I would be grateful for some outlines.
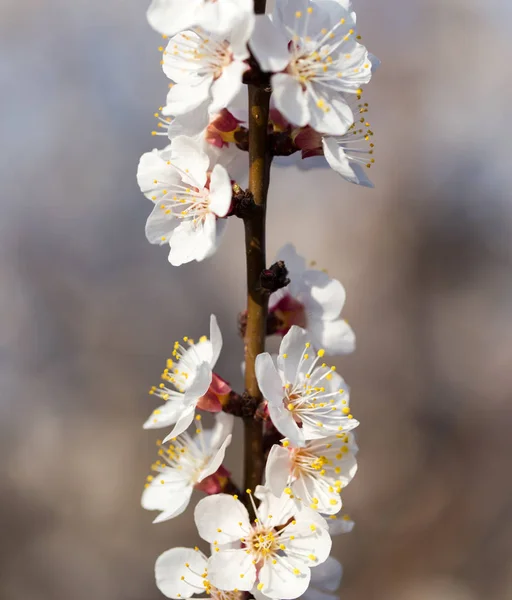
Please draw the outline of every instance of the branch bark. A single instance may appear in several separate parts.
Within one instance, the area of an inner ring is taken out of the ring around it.
[[[249,103],[249,188],[254,198],[255,210],[244,219],[247,274],[247,322],[245,338],[245,386],[247,395],[259,402],[263,399],[257,383],[255,371],[255,360],[257,355],[265,350],[266,325],[268,306],[268,294],[260,287],[260,274],[266,267],[265,242],[266,206],[269,183],[271,157],[268,146],[268,130],[270,91],[256,85],[248,85]],[[253,490],[262,480],[264,464],[262,423],[252,418],[244,418],[245,443],[244,454],[244,487]],[[255,0],[254,5],[257,15],[265,12],[266,0]]]

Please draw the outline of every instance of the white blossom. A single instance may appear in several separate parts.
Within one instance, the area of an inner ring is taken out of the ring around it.
[[[286,438],[281,445],[274,445],[269,454],[266,465],[266,484],[274,494],[288,493],[292,498],[326,515],[338,513],[342,506],[340,492],[350,483],[357,471],[356,457],[357,447],[352,433],[343,433],[320,440],[309,441],[303,448],[294,448]]]
[[[343,573],[343,567],[337,560],[329,556],[326,561],[312,570],[310,584],[308,588],[301,596],[301,600],[338,600],[338,596],[335,593],[340,585]],[[267,596],[254,588],[251,592],[256,600],[266,600]]]
[[[207,595],[213,600],[243,600],[245,593],[238,591],[224,591],[212,586],[208,578],[208,558],[197,548],[187,548],[179,547],[168,550],[158,557],[155,566],[155,574],[157,587],[166,597],[178,600],[190,598],[193,594]]]
[[[162,428],[174,425],[173,429],[165,441],[180,434],[186,430],[193,421],[196,407],[208,391],[213,379],[212,370],[216,363],[222,348],[222,336],[215,316],[211,314],[210,323],[210,339],[203,335],[197,343],[187,337],[182,338],[186,348],[181,342],[175,341],[172,357],[167,360],[166,367],[161,376],[164,383],[150,388],[150,394],[164,400],[164,404],[154,410],[144,425],[144,429]]]
[[[146,14],[150,25],[161,34],[171,36],[195,26],[199,26],[220,33],[225,33],[236,27],[242,18],[247,17],[251,18],[253,14],[253,0],[153,0]]]
[[[362,85],[370,81],[372,71],[370,58],[365,47],[356,40],[355,15],[346,4],[330,0],[278,0],[271,19],[268,15],[258,16],[255,29],[250,42],[251,49],[263,70],[274,72],[271,80],[276,108],[291,122],[299,126],[309,125],[317,131],[333,135],[343,135],[354,121],[352,112],[344,97],[343,93],[360,94]]]
[[[239,500],[225,494],[220,494],[202,499],[195,508],[195,519],[200,537],[213,545],[214,550],[208,564],[208,580],[217,588],[229,591],[233,590],[250,591],[254,588],[267,596],[284,600],[296,599],[303,594],[309,585],[312,568],[324,562],[329,555],[331,544],[326,521],[316,512],[306,507],[299,507],[285,493],[278,498],[259,485],[255,494],[261,501],[258,508],[254,508],[257,520],[251,523],[247,510]]]
[[[343,285],[323,271],[308,267],[304,258],[297,254],[295,247],[291,244],[287,244],[277,252],[276,260],[284,260],[289,273],[290,285],[272,294],[269,301],[269,313],[275,315],[279,322],[278,333],[286,333],[293,324],[304,327],[310,336],[314,346],[324,348],[327,353],[333,355],[352,353],[355,347],[355,335],[349,324],[340,315],[345,303],[346,295]]]
[[[171,38],[163,54],[163,71],[174,82],[168,93],[165,107],[162,112],[166,115],[187,115],[203,122],[208,114],[212,115],[227,107],[241,90],[243,73],[250,68],[245,61],[249,58],[247,42],[252,31],[254,19],[251,12],[249,17],[240,21],[227,33],[220,35],[198,28],[181,32]]]
[[[200,414],[196,416],[196,433],[193,437],[186,432],[178,436],[167,447],[159,443],[159,459],[152,466],[153,473],[147,479],[141,502],[144,509],[161,511],[153,522],[157,523],[176,517],[185,511],[189,503],[194,486],[210,493],[216,493],[222,489],[221,482],[211,481],[208,489],[204,481],[212,479],[222,465],[227,447],[231,443],[234,417],[223,412],[215,416],[216,422],[213,430],[202,430]]]
[[[175,138],[165,150],[146,153],[141,158],[138,169],[137,178],[142,192],[156,204],[146,223],[146,235],[151,244],[170,244],[169,262],[176,267],[194,260],[200,261],[213,254],[220,243],[227,222],[224,218],[229,210],[232,198],[231,180],[225,168],[218,163],[212,167],[210,159],[197,142],[183,135]]]
[[[355,523],[347,513],[343,515],[329,515],[327,519],[329,530],[330,535],[333,536],[349,533],[354,529]]]
[[[256,357],[256,374],[259,387],[268,403],[268,411],[273,424],[282,435],[288,438],[293,445],[303,447],[307,440],[320,439],[349,431],[359,424],[353,417],[349,408],[349,391],[345,382],[335,371],[334,367],[329,368],[325,363],[317,364],[324,355],[324,350],[315,351],[311,344],[311,336],[303,329],[294,325],[284,337],[281,343],[276,367],[270,354],[265,352]]]

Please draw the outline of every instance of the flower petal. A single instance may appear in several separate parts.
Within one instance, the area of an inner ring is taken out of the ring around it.
[[[292,415],[284,406],[282,400],[277,402],[268,399],[268,409],[270,418],[273,424],[276,428],[283,436],[288,438],[291,443],[295,446],[300,447],[304,446],[305,440],[303,429],[299,428]]]
[[[258,355],[255,362],[255,368],[258,384],[263,396],[267,401],[275,403],[282,403],[284,396],[283,384],[270,354],[266,352]]]
[[[203,481],[207,477],[213,474],[218,470],[222,463],[224,459],[226,450],[232,440],[232,436],[233,435],[229,434],[224,441],[216,453],[207,464],[205,468],[201,472],[197,482]]]
[[[172,511],[173,507],[178,507],[182,504],[187,488],[191,487],[188,481],[178,470],[169,468],[162,473],[158,473],[144,490],[141,499],[141,506],[147,510],[157,510],[162,511],[167,509]]]
[[[278,497],[282,494],[284,489],[287,485],[290,474],[290,466],[289,451],[278,444],[274,444],[271,449],[267,459],[265,473],[266,484],[270,489],[274,495]]]
[[[171,120],[168,129],[168,136],[171,141],[178,136],[182,135],[190,137],[194,137],[203,133],[209,123],[209,118],[208,109],[209,101],[206,101],[198,106],[197,108],[181,115],[178,115]],[[164,107],[162,114],[167,116],[168,112],[167,109]]]
[[[169,550],[160,555],[157,560],[155,566],[155,572],[156,584],[158,588],[166,597],[174,599],[189,598],[194,594],[198,594],[204,592],[204,587],[203,580],[201,576],[207,564],[207,561],[203,554],[190,548],[177,547]]]
[[[250,529],[249,516],[247,510],[240,501],[236,500],[231,496],[226,494],[219,494],[207,497],[199,501],[195,509],[194,516],[199,535],[206,541],[210,543],[216,542],[221,545],[237,540],[244,536]]]
[[[175,424],[177,421],[183,409],[183,401],[177,398],[173,398],[154,410],[143,426],[144,429],[153,429],[167,427]]]
[[[210,114],[216,113],[227,107],[230,103],[237,95],[242,88],[242,79],[244,72],[248,69],[248,65],[244,61],[234,60],[222,70],[220,77],[214,81],[211,89],[212,101],[210,107]]]
[[[181,503],[176,505],[170,505],[164,510],[153,520],[153,524],[156,524],[167,521],[180,515],[186,510],[190,502],[190,500],[192,493],[193,489],[190,485],[190,487],[186,489],[181,497]]]
[[[324,272],[319,270],[307,270],[303,272],[297,285],[293,288],[293,281],[290,287],[291,291],[304,306],[308,316],[317,317],[329,321],[337,318],[340,314],[345,303],[346,293],[342,284],[337,280],[332,278]]]
[[[168,243],[175,228],[179,227],[179,221],[173,217],[172,213],[166,215],[166,210],[165,201],[159,201],[154,207],[146,222],[145,231],[146,237],[151,244],[157,244],[162,245]]]
[[[215,415],[215,425],[211,431],[211,435],[209,441],[209,446],[212,450],[220,448],[220,447],[227,436],[231,434],[234,426],[234,416],[223,412],[221,412]]]
[[[343,573],[343,567],[334,557],[328,557],[326,561],[316,567],[312,571],[311,582],[311,586],[317,587],[323,590],[331,592],[335,592],[340,586]]]
[[[211,368],[214,368],[219,356],[222,349],[223,341],[222,334],[217,321],[216,316],[212,314],[210,318],[210,340],[212,347],[212,357],[210,363]]]
[[[194,404],[188,406],[181,412],[179,417],[171,432],[164,438],[163,443],[165,443],[183,433],[192,423],[194,419],[196,405]]]
[[[283,70],[288,64],[290,60],[290,53],[288,47],[288,39],[282,32],[270,19],[268,15],[256,15],[256,19],[253,33],[249,42],[249,46],[259,65],[262,71],[267,72],[278,72]]]
[[[314,94],[308,94],[308,103],[310,114],[310,118],[309,123],[313,129],[319,132],[337,136],[341,136],[347,133],[354,121],[354,117],[351,109],[340,94],[335,90],[326,90],[323,86],[313,86]]]
[[[314,344],[325,349],[327,353],[333,355],[348,354],[354,351],[356,346],[356,337],[350,325],[344,319],[338,319],[331,321],[327,321],[319,319],[312,319],[308,321],[308,329],[311,333]]]
[[[222,550],[213,553],[208,564],[208,578],[213,585],[218,588],[224,590],[232,590],[237,589],[243,591],[250,591],[255,583],[256,577],[256,568],[252,561],[253,556],[242,549],[234,549]]]
[[[365,187],[373,188],[374,186],[367,176],[364,167],[352,161],[350,161],[343,148],[335,138],[331,137],[324,137],[322,143],[325,157],[330,167],[345,179],[351,183]]]
[[[213,81],[213,76],[203,76],[197,78],[195,84],[187,83],[177,83],[171,87],[167,95],[165,110],[166,114],[179,115],[185,114],[190,111],[194,110],[209,99],[210,95],[210,91]]]
[[[306,270],[306,262],[305,258],[298,254],[294,245],[289,243],[284,246],[277,252],[276,257],[277,260],[283,260],[285,263],[290,275],[292,276],[291,278],[299,276]]]
[[[225,217],[229,210],[231,205],[233,192],[232,191],[231,180],[228,173],[224,167],[219,164],[216,164],[212,171],[210,179],[210,210],[219,217]]]
[[[307,125],[310,119],[310,111],[308,105],[308,98],[304,93],[300,84],[294,77],[285,73],[279,73],[272,76],[271,81],[273,92],[273,97],[276,109],[293,124],[301,127]]]
[[[201,190],[205,186],[207,178],[207,172],[210,161],[208,156],[202,149],[199,143],[195,140],[186,136],[178,136],[172,140],[171,149],[171,163],[176,167],[180,169],[183,180],[197,187]]]
[[[266,596],[283,600],[291,600],[299,597],[307,590],[310,580],[311,573],[309,568],[301,565],[297,566],[294,561],[287,557],[275,556],[276,561],[275,565],[271,560],[266,560],[259,573],[259,581],[263,584],[262,591]],[[293,571],[297,568],[297,572]]]
[[[347,516],[349,515],[344,515],[341,517],[334,515],[328,519],[329,532],[331,536],[338,535],[351,532],[356,524]]]
[[[277,361],[279,370],[284,374],[285,383],[295,383],[300,363],[303,358],[306,348],[306,344],[311,342],[311,335],[303,329],[297,326],[292,326],[281,342]],[[313,351],[308,353],[312,355]]]

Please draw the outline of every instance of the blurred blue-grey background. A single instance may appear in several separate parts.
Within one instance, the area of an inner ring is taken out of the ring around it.
[[[345,507],[358,524],[352,534],[336,539],[336,554],[345,564],[343,600],[502,600],[512,597],[512,258],[511,38],[512,14],[510,0],[357,0],[358,20],[364,42],[384,63],[366,92],[376,144],[373,191],[350,186],[330,171],[274,171],[269,210],[269,254],[288,241],[344,283],[349,294],[345,314],[358,334],[358,352],[336,362],[351,386],[354,409],[360,419],[360,472],[345,494]],[[152,248],[144,238],[144,221],[151,208],[137,188],[135,175],[138,156],[154,146],[152,113],[163,100],[167,85],[159,65],[159,37],[146,25],[144,0],[2,0],[0,7],[0,131],[1,143],[0,290],[1,322],[0,471],[0,597],[12,600],[147,600],[160,598],[152,574],[155,557],[170,546],[197,544],[191,513],[157,527],[139,505],[141,487],[154,456],[155,433],[141,431],[141,424],[154,405],[147,395],[178,336],[206,334],[210,311],[217,314],[226,340],[218,371],[238,386],[242,347],[237,335],[236,314],[244,305],[244,264],[242,226],[235,218],[220,251],[209,261],[176,269],[167,264],[165,249]],[[238,452],[232,450],[227,464],[239,476]],[[241,435],[237,429],[234,447],[239,450]]]

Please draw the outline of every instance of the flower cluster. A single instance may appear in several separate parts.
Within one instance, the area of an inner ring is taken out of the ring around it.
[[[282,337],[277,356],[264,352],[264,344],[246,356],[258,397],[236,392],[215,370],[224,341],[215,315],[210,317],[210,332],[196,341],[186,336],[175,342],[161,374],[161,382],[148,392],[160,400],[144,424],[145,429],[166,429],[142,495],[142,507],[157,512],[155,524],[185,513],[195,489],[204,495],[195,506],[194,517],[199,537],[210,545],[209,556],[195,547],[177,547],[164,552],[155,563],[156,584],[164,595],[177,600],[205,594],[217,600],[245,600],[250,595],[257,600],[330,599],[340,584],[342,567],[330,554],[333,535],[350,531],[354,525],[349,516],[341,514],[343,491],[357,473],[355,430],[359,423],[351,412],[349,387],[334,367],[324,362],[326,356],[346,355],[355,349],[355,333],[342,315],[346,298],[344,285],[302,257],[290,243],[277,252],[275,270],[262,268],[260,278],[249,291],[265,308],[267,334]],[[136,177],[142,192],[153,204],[145,229],[150,243],[169,246],[169,261],[174,267],[212,257],[221,242],[229,217],[236,216],[249,220],[257,205],[253,188],[247,189],[247,150],[251,149],[251,122],[262,113],[252,111],[245,92],[245,83],[270,95],[263,162],[276,156],[321,157],[347,181],[372,188],[366,172],[373,165],[373,133],[367,120],[368,104],[362,101],[363,89],[379,64],[361,42],[356,27],[356,16],[349,0],[275,0],[272,14],[255,14],[253,0],[153,0],[147,14],[150,25],[164,37],[161,66],[170,83],[166,99],[155,115],[159,123],[153,135],[166,137],[166,145],[141,156]],[[224,462],[236,416],[251,422],[262,437],[260,471],[252,489],[239,490]],[[250,342],[251,305],[239,320],[246,347]],[[212,429],[203,428],[204,417],[213,421]],[[282,275],[267,283],[275,271]]]

